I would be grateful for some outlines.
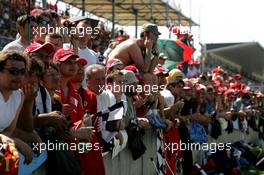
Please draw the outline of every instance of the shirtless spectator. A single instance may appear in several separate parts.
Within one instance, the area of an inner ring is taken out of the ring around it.
[[[152,72],[157,64],[158,62],[159,53],[157,44],[158,36],[158,35],[162,34],[158,31],[158,27],[154,24],[149,23],[142,25],[142,30],[140,35],[141,39],[129,39],[116,46],[110,54],[109,53],[109,57],[108,61],[116,58],[121,60],[124,64],[126,66],[133,64],[139,69],[139,71],[147,73],[148,72]]]

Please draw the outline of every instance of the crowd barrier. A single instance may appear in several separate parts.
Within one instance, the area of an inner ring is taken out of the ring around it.
[[[157,142],[156,131],[153,129],[148,129],[145,134],[143,138],[144,143],[147,148],[146,152],[144,153],[142,157],[135,161],[132,159],[131,152],[127,146],[119,155],[112,159],[111,153],[107,154],[104,158],[105,169],[107,175],[152,175],[156,174],[155,168],[150,158],[153,158],[156,165],[157,160],[156,157],[156,150]],[[217,140],[209,137],[208,143],[233,143],[237,141],[243,140],[248,143],[249,142],[264,146],[263,140],[258,140],[258,133],[254,131],[250,127],[249,134],[243,133],[235,129],[230,135],[225,130]],[[204,164],[204,151],[198,150],[193,151],[193,162],[196,162],[200,164]]]

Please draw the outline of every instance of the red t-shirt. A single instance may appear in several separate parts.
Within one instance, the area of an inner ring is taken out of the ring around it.
[[[84,119],[83,118],[84,112],[80,95],[78,94],[77,90],[74,89],[73,85],[69,82],[68,84],[67,82],[68,92],[68,98],[64,95],[64,91],[62,87],[60,87],[60,89],[55,92],[55,98],[60,101],[62,105],[65,104],[69,104],[72,110],[72,111],[69,115],[70,118],[74,123]],[[68,115],[66,114],[65,114],[66,116]],[[59,98],[56,98],[57,97]]]

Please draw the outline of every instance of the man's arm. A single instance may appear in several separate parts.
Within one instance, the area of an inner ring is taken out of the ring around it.
[[[155,44],[153,48],[153,50],[155,53],[155,54],[152,60],[151,59],[151,63],[148,71],[149,73],[153,73],[153,72],[155,68],[158,63],[159,57],[159,50],[157,44]]]
[[[28,101],[24,103],[20,113],[19,116],[17,124],[17,128],[19,128],[25,131],[29,132],[33,132],[33,116],[32,111],[34,103],[35,102],[28,102]]]
[[[151,63],[148,71],[149,73],[153,73],[154,70],[158,63],[159,57],[158,56],[154,56],[154,57],[151,61]]]
[[[20,112],[19,117],[17,123],[17,128],[19,128],[25,131],[29,132],[33,132],[33,108],[36,95],[35,92],[35,88],[33,85],[29,84],[25,85],[24,85],[23,89],[22,87],[25,96],[24,101],[24,103]]]
[[[32,142],[36,143],[40,143],[42,142],[41,139],[37,133],[33,131],[34,132],[27,132],[23,130],[17,128],[14,130],[13,137],[20,139],[25,142],[28,143],[32,143]]]
[[[136,43],[132,44],[128,49],[129,55],[132,60],[135,64],[137,68],[141,71],[145,72],[146,73],[148,72],[151,64],[151,60],[152,48],[148,48],[147,46],[146,51],[146,55],[144,59],[143,56],[139,47]]]

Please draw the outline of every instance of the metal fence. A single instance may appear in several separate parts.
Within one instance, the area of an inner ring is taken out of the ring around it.
[[[156,165],[157,160],[156,157],[156,148],[157,144],[156,131],[153,129],[147,129],[144,138],[143,136],[143,141],[147,149],[145,153],[142,157],[135,161],[132,158],[130,150],[126,148],[117,156],[113,160],[110,153],[104,157],[105,170],[107,175],[155,175],[157,174],[151,158],[153,158]],[[258,133],[250,129],[248,134],[243,133],[237,130],[235,130],[230,134],[223,132],[221,136],[216,140],[210,137],[209,136],[208,144],[213,143],[219,144],[220,143],[231,143],[242,140],[264,146],[264,141],[258,139]],[[205,163],[204,154],[205,156],[205,151],[201,150],[192,151],[193,155],[193,162],[197,162],[197,163],[201,164]]]

